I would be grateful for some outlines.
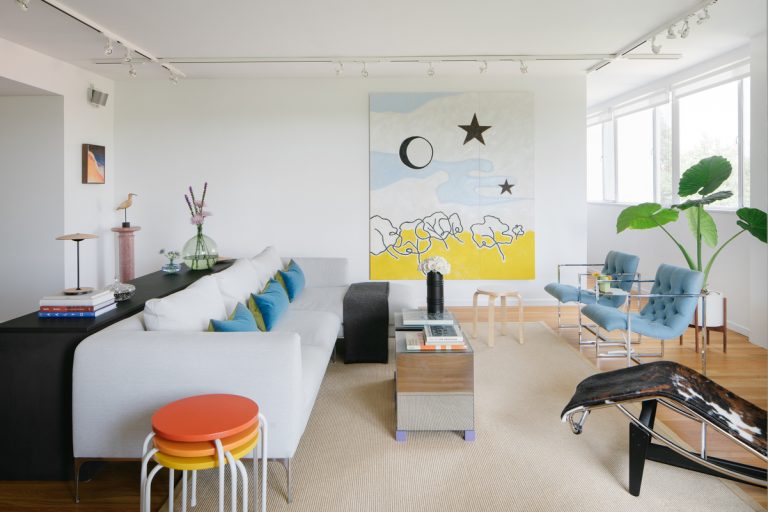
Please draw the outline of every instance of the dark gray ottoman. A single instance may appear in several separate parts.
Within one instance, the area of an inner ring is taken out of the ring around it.
[[[389,320],[388,305],[389,283],[385,282],[352,283],[345,295],[343,303],[344,327],[344,363],[388,363],[388,326]]]

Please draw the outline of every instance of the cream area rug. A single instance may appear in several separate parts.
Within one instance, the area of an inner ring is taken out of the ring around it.
[[[647,461],[640,497],[628,494],[628,421],[615,409],[596,410],[586,421],[584,433],[576,436],[559,419],[578,382],[596,371],[579,353],[542,323],[525,323],[525,344],[519,345],[513,337],[496,335],[494,348],[487,347],[483,330],[472,344],[475,349],[475,411],[477,440],[466,443],[458,432],[411,432],[406,443],[395,443],[394,368],[394,349],[390,349],[390,363],[346,365],[340,362],[330,364],[306,430],[292,463],[293,503],[286,504],[286,481],[283,466],[275,461],[269,463],[267,511],[315,512],[400,511],[428,512],[464,511],[552,511],[569,510],[602,511],[737,511],[754,509],[719,479]],[[215,470],[199,474],[197,511],[217,511],[218,487]],[[180,485],[177,485],[176,510],[180,509]]]

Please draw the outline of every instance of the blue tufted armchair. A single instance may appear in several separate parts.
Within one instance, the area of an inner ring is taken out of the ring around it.
[[[598,327],[597,337],[600,338],[599,329],[601,328],[607,331],[620,330],[625,331],[624,336],[627,366],[631,366],[633,355],[630,341],[632,332],[638,334],[661,340],[662,346],[661,354],[663,358],[663,340],[677,338],[685,331],[692,320],[703,285],[703,276],[701,272],[665,264],[661,264],[657,271],[653,284],[650,294],[638,294],[637,298],[647,298],[648,302],[639,313],[622,312],[614,308],[597,303],[585,306],[582,310],[583,315],[596,323]]]
[[[598,297],[596,292],[581,287],[581,279],[588,274],[579,274],[579,282],[577,286],[560,283],[561,267],[595,267],[600,264],[559,264],[557,270],[558,282],[545,285],[545,291],[558,300],[557,307],[558,328],[578,327],[579,344],[590,344],[593,342],[582,342],[582,323],[580,306],[597,303],[613,309],[621,307],[627,301],[627,295],[602,295]],[[607,255],[601,271],[601,275],[610,275],[613,279],[612,286],[620,289],[628,293],[638,278],[636,273],[640,258],[634,255],[611,250]],[[578,323],[574,325],[561,324],[561,303],[576,303],[578,310]]]

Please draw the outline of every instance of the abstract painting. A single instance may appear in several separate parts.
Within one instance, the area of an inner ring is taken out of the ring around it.
[[[105,184],[105,147],[91,144],[82,144],[82,183],[87,184]]]
[[[529,280],[535,278],[534,184],[534,94],[527,92],[490,92],[486,93],[387,93],[370,95],[370,278],[386,280],[423,279],[417,268],[420,260],[432,256],[443,256],[453,269],[446,279]]]

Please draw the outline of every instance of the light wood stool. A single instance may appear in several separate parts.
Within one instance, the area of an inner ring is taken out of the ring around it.
[[[503,320],[500,333],[503,335],[507,321],[508,314],[507,305],[507,297],[512,297],[517,299],[518,303],[518,341],[521,345],[524,341],[523,332],[524,313],[523,300],[521,294],[515,291],[505,291],[482,288],[478,288],[473,297],[474,320],[473,325],[472,337],[476,339],[478,317],[479,313],[478,308],[478,295],[484,295],[488,296],[488,322],[489,328],[488,341],[488,345],[494,347],[495,315],[495,304],[496,298],[501,298],[500,302],[503,312]]]

